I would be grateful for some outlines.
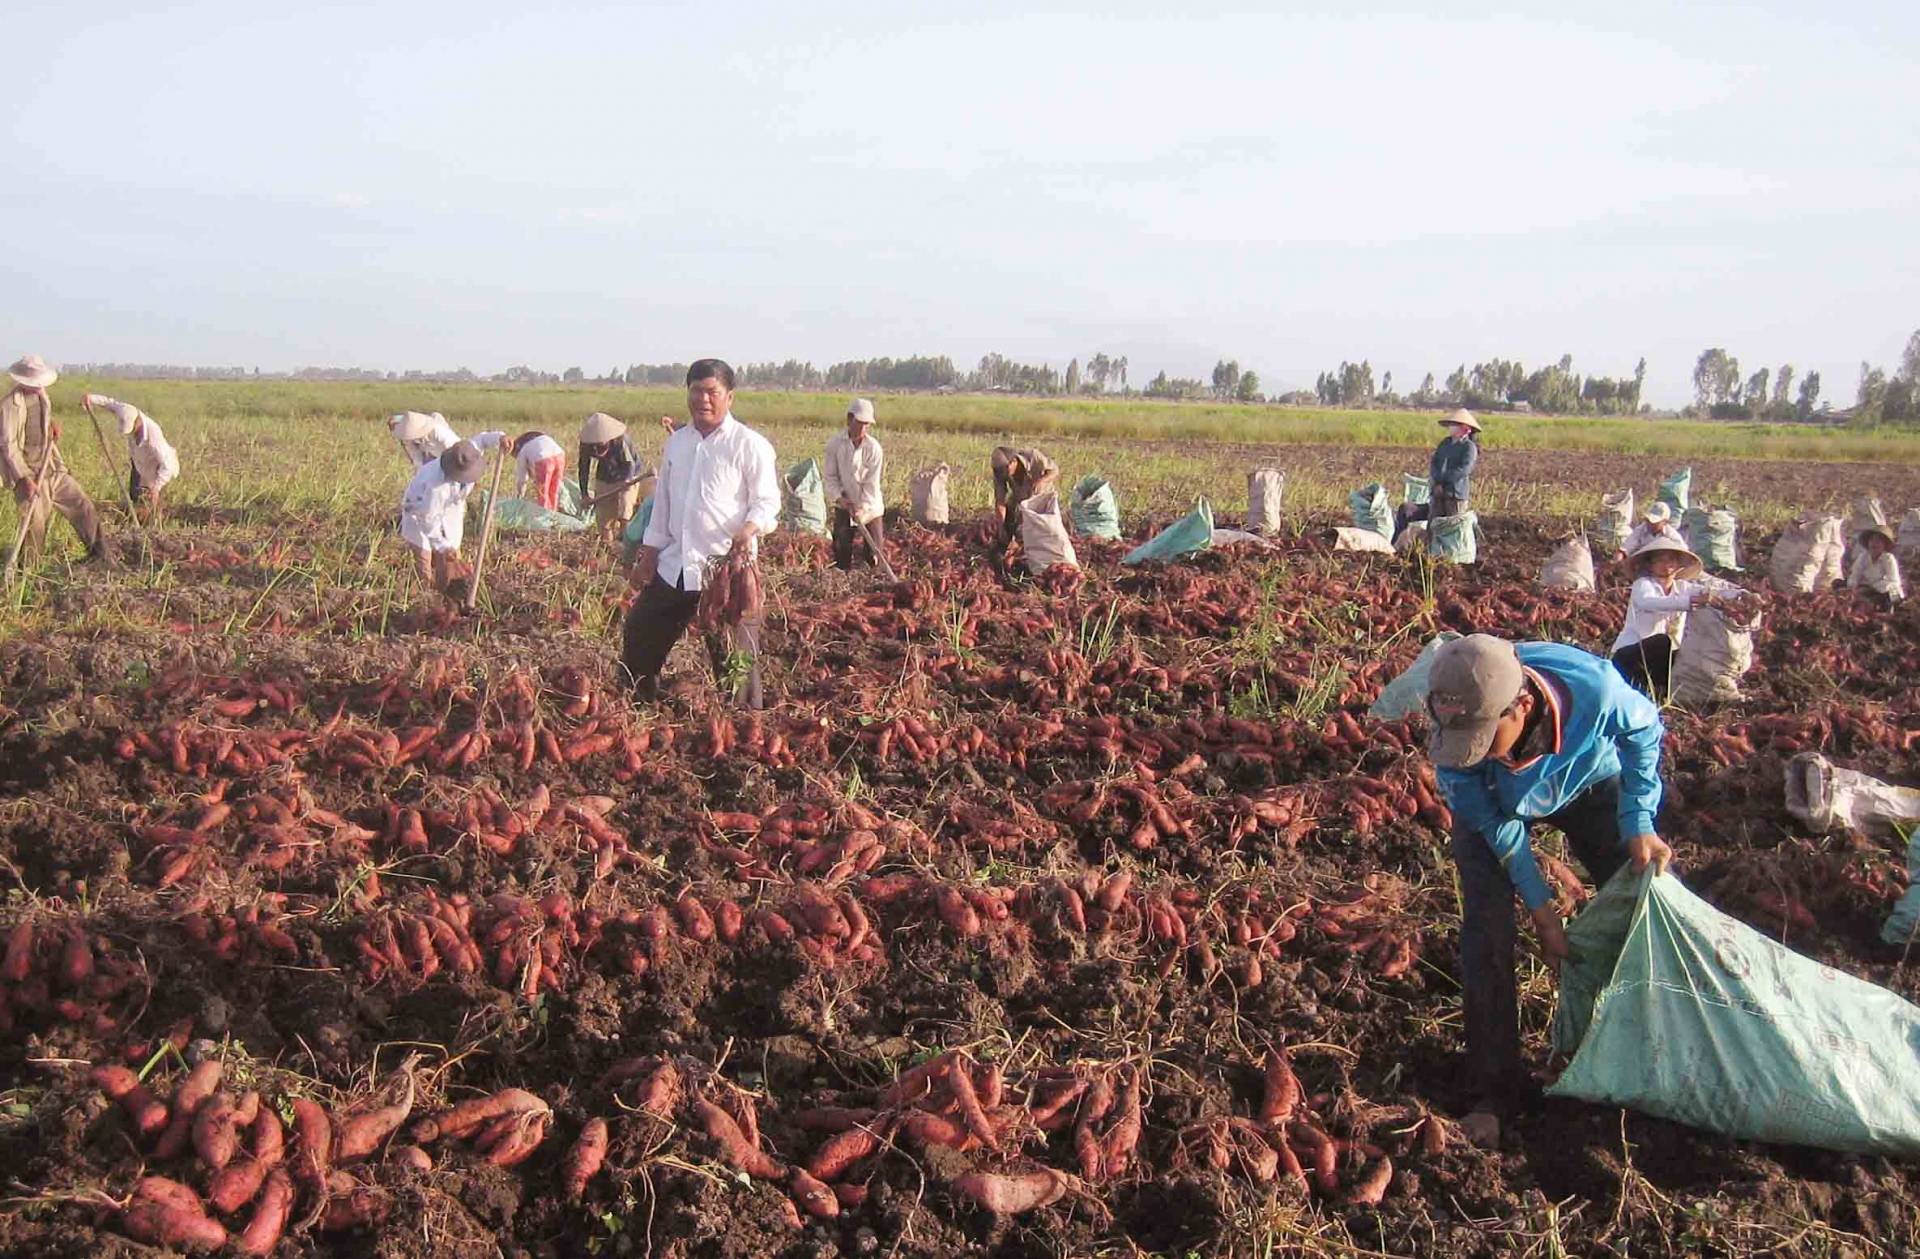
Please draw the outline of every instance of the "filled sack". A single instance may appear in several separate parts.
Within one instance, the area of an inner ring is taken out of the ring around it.
[[[1737,555],[1738,517],[1729,510],[1695,507],[1687,510],[1682,517],[1682,529],[1689,547],[1701,560],[1708,571],[1740,571]]]
[[[1171,561],[1206,549],[1211,546],[1214,529],[1212,508],[1204,496],[1196,500],[1194,509],[1185,517],[1164,529],[1123,558],[1122,563],[1130,566],[1149,561]]]
[[[1662,480],[1658,493],[1658,501],[1667,503],[1676,518],[1683,516],[1690,504],[1689,499],[1692,471],[1691,466],[1680,470]]]
[[[910,510],[912,519],[922,526],[946,526],[950,521],[949,481],[950,471],[949,464],[942,463],[916,470],[909,479]]]
[[[1896,902],[1882,930],[1882,942],[1900,947],[1911,952],[1920,941],[1920,830],[1916,830],[1907,842],[1907,859],[1909,886]]]
[[[1904,559],[1920,553],[1920,508],[1910,508],[1902,518],[1897,535],[1897,553]]]
[[[1474,564],[1477,560],[1477,513],[1470,510],[1455,515],[1430,518],[1427,523],[1425,548],[1434,558],[1464,565]]]
[[[1369,717],[1385,722],[1396,721],[1408,716],[1425,712],[1431,672],[1439,648],[1462,636],[1454,631],[1442,631],[1427,643],[1409,668],[1386,685],[1369,709]]]
[[[1594,540],[1602,548],[1605,555],[1611,557],[1623,551],[1633,528],[1635,496],[1631,488],[1612,493],[1602,494],[1600,511],[1595,520],[1592,532]]]
[[[1885,840],[1920,820],[1920,789],[1893,786],[1862,772],[1838,767],[1817,751],[1802,751],[1791,758],[1785,768],[1787,811],[1821,836],[1837,829],[1852,830],[1878,840]]]
[[[1282,520],[1282,502],[1285,485],[1285,474],[1282,469],[1269,465],[1253,468],[1248,475],[1249,508],[1246,523],[1247,530],[1255,533],[1271,535],[1280,531]]]
[[[642,545],[652,515],[655,498],[654,494],[648,494],[641,502],[638,508],[623,530],[623,559],[626,564],[633,563]]]
[[[1724,1136],[1902,1158],[1920,1157],[1920,1092],[1911,1085],[1920,1070],[1920,1009],[1884,988],[1814,962],[1707,904],[1672,876],[1628,868],[1616,874],[1567,928],[1570,958],[1561,968],[1560,994],[1552,1031],[1552,1051],[1573,1056],[1547,1094],[1632,1109]]]
[[[1429,478],[1407,472],[1404,477],[1403,502],[1410,505],[1421,505],[1431,503],[1431,490]]]
[[[1671,700],[1679,706],[1697,709],[1740,699],[1739,679],[1751,670],[1754,654],[1752,632],[1760,624],[1757,611],[1748,622],[1713,607],[1701,607],[1688,614],[1685,636],[1675,657],[1671,673]]]
[[[1771,562],[1770,575],[1775,588],[1784,593],[1807,593],[1828,587],[1842,575],[1845,539],[1840,517],[1829,514],[1808,513],[1796,518],[1783,532],[1775,547]]]
[[[1070,501],[1070,512],[1076,531],[1087,537],[1104,540],[1115,540],[1121,537],[1120,516],[1116,495],[1110,483],[1097,475],[1090,475],[1083,478],[1073,490]]]
[[[1346,527],[1335,527],[1333,545],[1334,551],[1345,551],[1393,554],[1394,548],[1385,535],[1370,529]],[[1418,527],[1409,525],[1409,530]]]
[[[1868,529],[1889,529],[1889,523],[1882,506],[1876,495],[1868,495],[1857,499],[1853,505],[1850,534],[1855,538]]]
[[[782,506],[779,517],[780,528],[823,535],[827,533],[827,508],[823,477],[818,460],[810,458],[790,467],[781,479]]]
[[[1061,513],[1057,491],[1049,492],[1029,498],[1020,505],[1019,535],[1026,567],[1032,575],[1039,576],[1056,565],[1078,566],[1077,557]]]
[[[1596,572],[1591,550],[1585,537],[1576,532],[1565,537],[1550,555],[1543,569],[1541,583],[1544,588],[1556,588],[1590,592],[1596,589]]]
[[[1354,528],[1370,530],[1390,540],[1394,531],[1394,514],[1386,487],[1378,482],[1350,492],[1350,509]]]

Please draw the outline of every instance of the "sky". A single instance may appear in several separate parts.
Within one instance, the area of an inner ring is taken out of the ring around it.
[[[1221,357],[1258,372],[1267,391],[1310,386],[1319,371],[1364,358],[1402,390],[1494,356],[1538,366],[1571,352],[1577,372],[1627,376],[1644,354],[1651,402],[1684,404],[1700,350],[1722,345],[1744,365],[1820,370],[1829,402],[1850,406],[1863,358],[1892,369],[1920,313],[1920,3],[1456,5],[1101,5],[1100,13],[992,4],[527,5],[523,3],[15,3],[0,118],[13,166],[0,194],[0,327],[5,351],[70,362],[503,370],[727,358],[735,362],[945,354],[967,369],[990,350],[1032,363],[1125,354],[1136,387],[1158,370],[1205,379]]]

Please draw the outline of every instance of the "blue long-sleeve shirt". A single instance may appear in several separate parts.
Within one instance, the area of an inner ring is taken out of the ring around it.
[[[1620,777],[1619,820],[1621,840],[1652,832],[1663,792],[1658,768],[1664,727],[1655,704],[1626,683],[1610,661],[1567,645],[1534,642],[1516,644],[1519,660],[1550,689],[1549,710],[1542,719],[1555,723],[1551,750],[1516,768],[1489,759],[1464,770],[1439,769],[1436,775],[1458,828],[1482,835],[1498,857],[1530,911],[1553,899],[1530,847],[1529,823],[1557,812],[1590,787],[1616,775]]]
[[[1470,438],[1448,436],[1439,443],[1430,460],[1429,480],[1431,491],[1452,498],[1464,511],[1469,499],[1470,477],[1479,455],[1477,442]]]

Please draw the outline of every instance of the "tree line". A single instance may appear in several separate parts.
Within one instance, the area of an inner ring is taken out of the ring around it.
[[[1920,330],[1915,330],[1906,342],[1899,364],[1891,377],[1882,369],[1862,360],[1853,419],[1864,424],[1890,423],[1911,424],[1920,421]]]
[[[1418,388],[1403,395],[1394,390],[1392,371],[1384,372],[1377,387],[1370,361],[1342,362],[1335,370],[1319,373],[1313,391],[1283,395],[1279,401],[1313,403],[1331,407],[1443,409],[1457,407],[1494,411],[1526,409],[1557,414],[1634,414],[1641,410],[1647,360],[1641,358],[1632,377],[1583,376],[1575,371],[1571,354],[1529,373],[1520,361],[1495,359],[1468,367],[1461,363],[1440,386],[1429,371]]]

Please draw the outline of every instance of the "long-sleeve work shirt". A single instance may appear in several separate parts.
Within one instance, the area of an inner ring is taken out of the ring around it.
[[[180,467],[177,453],[167,440],[161,427],[150,417],[136,407],[104,395],[87,394],[86,402],[113,415],[126,433],[130,460],[144,489],[157,491],[179,475]]]
[[[50,400],[17,386],[0,399],[0,471],[9,487],[25,477],[38,475],[47,449],[51,419]],[[65,466],[56,447],[48,471],[62,470]]]
[[[412,547],[433,551],[458,551],[462,545],[467,501],[475,484],[449,481],[436,458],[419,470],[403,494],[401,502],[401,531],[403,539]],[[505,432],[490,431],[477,434],[471,441],[481,451],[491,450],[507,438]]]
[[[711,434],[703,438],[693,424],[677,430],[666,442],[644,545],[658,551],[657,576],[664,582],[692,592],[701,589],[704,565],[725,555],[735,535],[750,521],[764,534],[777,528],[781,499],[774,447],[765,437],[739,422],[729,413]]]
[[[833,434],[826,444],[824,464],[825,493],[829,506],[838,506],[843,495],[853,503],[851,515],[855,524],[864,525],[885,514],[881,487],[883,455],[881,444],[869,432],[857,446],[846,431]]]
[[[1553,899],[1532,850],[1528,824],[1561,810],[1593,785],[1620,776],[1618,815],[1621,840],[1653,832],[1662,794],[1658,763],[1665,729],[1656,706],[1626,683],[1609,660],[1558,643],[1517,643],[1518,656],[1528,676],[1548,698],[1543,720],[1552,722],[1550,750],[1523,763],[1507,764],[1489,759],[1467,769],[1437,769],[1437,777],[1459,830],[1481,835],[1492,848],[1530,911]]]

